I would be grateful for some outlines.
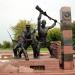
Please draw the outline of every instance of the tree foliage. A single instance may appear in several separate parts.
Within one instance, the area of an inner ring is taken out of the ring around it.
[[[18,38],[18,36],[20,36],[26,25],[29,24],[31,25],[31,29],[34,29],[38,26],[35,24],[30,22],[32,21],[23,20],[20,20],[16,25],[12,27],[12,30],[15,35],[14,34],[14,39],[17,40]],[[47,40],[50,41],[57,41],[61,40],[61,32],[59,28],[53,28],[49,30],[48,31]],[[37,36],[37,31],[36,34]]]
[[[2,44],[0,42],[0,48],[2,48]]]
[[[20,36],[26,25],[29,24],[31,25],[31,29],[35,28],[37,26],[33,23],[31,23],[31,21],[24,20],[20,20],[15,26],[11,27],[14,34],[14,39],[17,40],[18,38],[18,36]]]
[[[30,22],[32,21],[23,20],[20,20],[16,25],[12,27],[13,32],[15,35],[14,34],[14,39],[16,39],[17,41],[18,37],[19,36],[20,36],[26,25],[26,24],[30,24],[31,25],[31,29],[34,29],[38,26],[35,24]],[[48,41],[56,41],[61,39],[61,33],[59,28],[53,28],[52,30],[51,28],[48,32],[48,33],[47,37]],[[36,33],[37,35],[37,32]]]
[[[50,29],[48,32],[47,39],[51,41],[60,41],[61,39],[61,32],[59,28],[52,28],[54,29]]]
[[[2,49],[3,48],[11,48],[11,43],[8,41],[3,41]]]

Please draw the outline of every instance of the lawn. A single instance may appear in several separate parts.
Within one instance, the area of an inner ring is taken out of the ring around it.
[[[4,49],[0,48],[0,51],[4,52],[5,50],[5,52],[12,51],[14,50],[10,48],[6,49]],[[42,48],[41,47],[40,52],[48,52],[48,49],[46,48]],[[27,48],[28,52],[32,52],[32,48],[28,48],[28,50]]]

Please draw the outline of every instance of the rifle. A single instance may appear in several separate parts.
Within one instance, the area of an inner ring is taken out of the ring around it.
[[[9,35],[11,40],[13,41],[11,42],[17,42],[17,41],[12,39],[11,34],[10,35],[9,31],[7,31]]]
[[[44,11],[37,5],[35,8],[41,13],[47,17],[51,20],[56,21],[54,20],[58,21],[57,20],[52,18],[53,17],[48,16],[46,12]],[[58,22],[57,22],[57,23],[61,24]]]

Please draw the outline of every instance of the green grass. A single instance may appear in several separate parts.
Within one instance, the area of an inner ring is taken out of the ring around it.
[[[41,47],[40,52],[48,52],[48,49],[46,48],[42,48]]]
[[[6,49],[0,48],[0,51],[12,51],[13,49],[12,48],[8,48]],[[48,49],[46,48],[42,48],[41,47],[40,52],[48,52]],[[32,48],[28,48],[28,50],[27,48],[28,52],[32,52],[33,51]]]
[[[48,52],[48,49],[46,48],[42,48],[41,47],[40,52]],[[27,48],[28,52],[32,52],[33,51],[32,48],[28,48],[28,50]]]
[[[13,50],[11,48],[3,49],[5,48],[0,48],[0,53],[1,51],[4,52],[8,52]]]

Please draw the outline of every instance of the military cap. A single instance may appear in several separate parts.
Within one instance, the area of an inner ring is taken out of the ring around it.
[[[46,20],[41,20],[43,21],[41,22],[46,24]]]
[[[27,23],[26,27],[30,27],[29,23],[28,25]]]

